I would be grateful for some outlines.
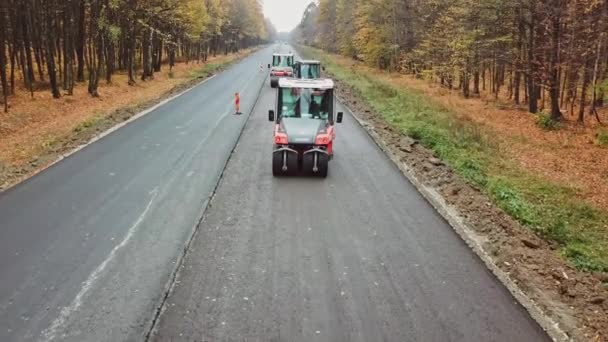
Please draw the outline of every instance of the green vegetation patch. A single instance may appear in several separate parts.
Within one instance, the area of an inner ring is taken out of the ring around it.
[[[82,122],[73,129],[74,133],[79,133],[96,127],[100,122],[104,120],[103,116],[99,115],[96,115]]]
[[[366,72],[340,63],[330,55],[319,50],[301,46],[300,51],[308,57],[320,58],[327,70],[356,91],[362,99],[384,118],[389,125],[419,141],[439,155],[460,176],[486,193],[502,209],[522,224],[543,237],[554,241],[560,245],[560,253],[579,269],[587,271],[608,271],[608,213],[580,201],[576,195],[576,190],[570,187],[548,182],[527,172],[513,162],[509,162],[492,136],[477,125],[440,105],[418,91],[394,86],[388,82],[379,80]],[[548,129],[557,129],[554,123],[543,119],[541,114],[538,124]]]
[[[228,67],[242,58],[240,57],[234,57],[229,60],[218,62],[205,63],[202,67],[190,73],[189,78],[191,80],[204,78],[212,76],[215,73]]]
[[[608,147],[608,130],[604,129],[599,129],[597,133],[597,145],[605,147]]]
[[[556,130],[560,128],[561,126],[560,122],[554,120],[548,115],[544,113],[539,113],[537,117],[537,125],[541,128],[545,130]]]

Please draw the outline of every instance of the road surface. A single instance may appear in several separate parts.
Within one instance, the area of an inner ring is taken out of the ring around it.
[[[241,92],[241,110],[249,112],[256,100],[267,75],[259,70],[260,63],[268,61],[273,51],[267,47],[209,81],[88,147],[26,182],[0,194],[0,341],[61,340],[84,341],[142,340],[177,261],[201,216],[204,205],[216,186],[218,178],[246,120],[246,116],[234,116],[234,92]]]
[[[425,200],[420,196],[347,113],[340,128],[328,179],[271,177],[272,124],[267,121],[267,111],[274,106],[274,95],[258,65],[270,60],[272,49],[267,47],[213,79],[90,146],[26,182],[0,195],[0,341],[143,341],[153,321],[158,318],[154,341],[540,341],[548,339],[545,334]],[[155,316],[173,272],[223,171],[222,180],[183,262],[160,317]],[[232,96],[239,90],[244,116],[232,116]]]
[[[446,223],[423,198],[356,123],[346,108],[338,104],[338,110],[345,112],[345,122],[337,127],[336,156],[330,163],[329,178],[274,178],[271,173],[272,136],[273,124],[267,121],[267,112],[274,107],[276,91],[266,85],[230,161],[209,209],[194,239],[165,305],[154,336],[154,341],[545,341],[547,336]]]

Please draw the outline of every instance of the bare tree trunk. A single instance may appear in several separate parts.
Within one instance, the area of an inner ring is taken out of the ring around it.
[[[21,23],[22,25],[22,29],[24,49],[26,59],[27,67],[27,72],[23,72],[27,74],[28,80],[27,85],[28,83],[31,95],[32,99],[34,95],[33,84],[35,80],[34,73],[33,62],[31,54],[31,44],[29,24],[30,20],[30,11],[25,9],[25,3],[22,7],[24,13],[21,13],[22,17]]]
[[[94,0],[91,4],[91,16],[90,31],[91,35],[90,48],[90,59],[88,91],[91,96],[95,97],[99,97],[98,89],[99,79],[102,70],[104,43],[104,33],[97,24],[100,16],[102,4],[101,5],[101,0]]]
[[[154,57],[154,70],[155,72],[159,72],[161,71],[162,61],[163,41],[162,39],[158,37],[158,34],[155,39],[155,43],[156,41],[154,52],[155,50]]]
[[[142,49],[143,69],[141,80],[145,81],[152,78],[151,55],[151,40],[153,31],[149,29],[143,29]]]
[[[480,95],[480,90],[479,86],[480,82],[480,76],[479,71],[475,71],[474,76],[474,88],[473,90],[475,95]]]
[[[535,53],[535,39],[537,27],[538,25],[537,20],[537,16],[534,9],[533,10],[530,22],[528,42],[528,62],[527,60],[528,68],[527,82],[528,92],[528,106],[529,112],[534,113],[538,113],[538,108],[539,88],[536,82],[537,73],[537,69],[535,61],[536,58]]]
[[[12,49],[12,52],[9,44],[9,51],[11,68],[10,75],[10,84],[11,82],[10,94],[14,94],[15,90],[15,63],[16,59],[14,46]]]
[[[5,28],[6,10],[4,6],[0,5],[0,83],[2,87],[3,100],[4,104],[4,111],[8,113],[8,91],[9,93],[6,71],[6,44],[5,46],[6,35]]]
[[[54,54],[54,50],[55,38],[53,34],[55,28],[53,25],[53,20],[54,16],[53,9],[56,1],[50,0],[45,0],[43,3],[45,4],[46,24],[47,40],[46,38],[47,66],[51,86],[52,96],[55,98],[60,98],[61,96],[58,86],[57,81],[56,68]]]
[[[128,77],[128,84],[132,86],[136,84],[134,67],[135,61],[135,50],[136,38],[135,40],[136,29],[134,21],[134,17],[128,21],[129,30],[128,36],[127,47],[128,63],[127,61]]]
[[[75,49],[78,61],[77,66],[77,74],[76,78],[77,82],[84,82],[85,80],[84,72],[85,62],[85,0],[78,0],[73,3],[76,7],[75,9],[77,12],[77,29],[75,33]]]
[[[518,33],[517,38],[517,56],[516,58],[513,91],[513,96],[515,105],[520,105],[521,100],[520,97],[521,79],[523,66],[524,52],[524,40],[526,33],[525,26],[525,22],[523,18],[521,8],[517,7],[516,9]]]
[[[582,124],[583,122],[584,124],[584,116],[586,101],[586,95],[588,86],[590,81],[589,78],[589,72],[590,64],[588,60],[585,64],[583,72],[583,83],[581,87],[581,95],[579,109],[579,113],[577,121]]]
[[[551,119],[556,120],[561,120],[562,115],[559,104],[559,96],[560,74],[559,70],[560,56],[560,38],[561,32],[562,0],[554,0],[554,11],[556,12],[552,18],[552,32],[551,37],[552,41],[551,46],[550,69],[550,87],[549,91],[551,106]]]
[[[595,61],[592,80],[592,94],[591,105],[589,113],[590,115],[594,115],[597,121],[601,123],[596,107],[597,103],[596,101],[597,97],[597,83],[598,75],[599,63],[601,56],[602,45],[604,34],[602,31],[597,46],[597,52],[596,56]]]

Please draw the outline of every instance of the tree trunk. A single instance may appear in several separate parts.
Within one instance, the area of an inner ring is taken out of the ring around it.
[[[104,33],[97,23],[99,19],[101,10],[101,0],[95,0],[91,2],[91,10],[90,35],[91,33],[90,50],[89,75],[88,90],[89,94],[94,97],[99,97],[98,89],[99,79],[102,70],[104,43]]]
[[[596,120],[600,123],[600,119],[596,108],[597,102],[597,84],[599,64],[600,58],[601,58],[602,44],[604,33],[602,32],[599,39],[597,46],[597,52],[594,65],[592,80],[592,94],[591,105],[589,113],[591,115],[595,115]]]
[[[156,40],[156,45],[154,57],[154,70],[155,72],[159,72],[161,71],[162,61],[163,41],[164,40],[160,39],[157,35]]]
[[[142,52],[143,72],[141,78],[142,81],[147,81],[145,80],[151,79],[152,74],[151,61],[151,43],[152,31],[149,29],[144,29],[142,37]]]
[[[105,50],[105,58],[106,72],[105,79],[107,84],[111,84],[112,82],[112,76],[115,70],[115,44],[111,41],[108,39],[107,43],[105,45],[106,49]]]
[[[126,41],[127,57],[128,83],[131,87],[136,84],[134,67],[135,62],[136,32],[136,18],[132,17],[127,20],[128,34],[127,43]],[[135,8],[135,0],[130,0],[128,5],[132,8]]]
[[[586,96],[587,90],[590,80],[589,70],[590,68],[589,62],[588,60],[584,67],[583,74],[583,83],[581,87],[581,95],[579,107],[579,112],[577,121],[582,124],[583,122],[584,124],[584,116],[586,101]]]
[[[172,72],[173,67],[175,63],[175,47],[173,46],[172,45],[169,49],[169,63],[170,69]]]
[[[11,61],[10,62],[11,65],[10,80],[11,85],[10,94],[14,94],[15,90],[15,63],[16,59],[14,46],[10,52],[11,48],[9,44],[9,52]]]
[[[85,80],[84,74],[85,60],[85,0],[79,0],[74,2],[78,14],[77,17],[77,28],[75,36],[75,49],[77,57],[78,64],[77,69],[76,82],[84,82]]]
[[[24,74],[27,74],[28,79],[26,83],[30,86],[29,87],[32,99],[34,95],[33,84],[35,80],[34,73],[33,62],[31,54],[31,46],[30,31],[28,23],[30,22],[29,15],[30,11],[26,9],[25,3],[21,6],[23,10],[21,23],[22,25],[23,43],[27,66],[26,67],[26,73],[24,70]]]
[[[534,114],[538,112],[538,99],[539,95],[538,91],[538,87],[536,84],[535,79],[537,75],[535,63],[535,33],[536,17],[533,13],[531,20],[529,31],[528,50],[528,62],[527,60],[528,68],[527,84],[528,90],[528,106],[529,112]]]
[[[4,111],[8,113],[8,91],[9,93],[6,71],[6,46],[4,43],[6,39],[5,24],[6,15],[4,6],[0,6],[0,84],[2,87],[2,91],[4,107]]]
[[[49,1],[44,1],[46,12],[46,30],[47,36],[46,38],[47,66],[51,88],[52,96],[55,98],[60,98],[61,95],[58,87],[57,80],[56,68],[54,55],[55,43],[55,38],[53,34],[54,30],[53,21],[54,15],[53,10],[53,6],[52,1],[48,0]]]
[[[549,91],[551,106],[551,114],[550,116],[552,120],[560,120],[562,116],[559,103],[559,95],[560,75],[559,68],[560,58],[559,54],[561,29],[561,23],[562,7],[561,0],[554,0],[555,8],[552,10],[556,11],[552,19],[551,46],[550,69],[550,87]]]

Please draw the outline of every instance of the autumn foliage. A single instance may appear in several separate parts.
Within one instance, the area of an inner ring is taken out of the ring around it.
[[[582,123],[587,115],[600,119],[597,113],[608,93],[608,0],[320,0],[318,4],[313,3],[306,9],[302,21],[295,34],[299,42],[362,60],[374,67],[407,73],[439,82],[446,87],[460,89],[465,97],[477,96],[483,91],[507,98],[515,104],[526,104],[530,112],[535,113],[547,110],[552,120],[559,120],[567,112],[578,117],[578,121]]]
[[[144,81],[154,78],[154,73],[160,71],[163,62],[167,62],[171,68],[177,60],[206,60],[210,54],[225,53],[258,44],[275,34],[271,25],[264,19],[260,3],[256,0],[2,0],[0,4],[0,76],[4,110],[8,110],[10,96],[21,89],[26,89],[34,95],[35,89],[48,87],[55,98],[65,95],[71,95],[77,82],[86,82],[89,94],[98,96],[98,85],[101,79],[111,84],[113,75],[117,72],[128,73],[128,82],[132,85],[140,79]]]

